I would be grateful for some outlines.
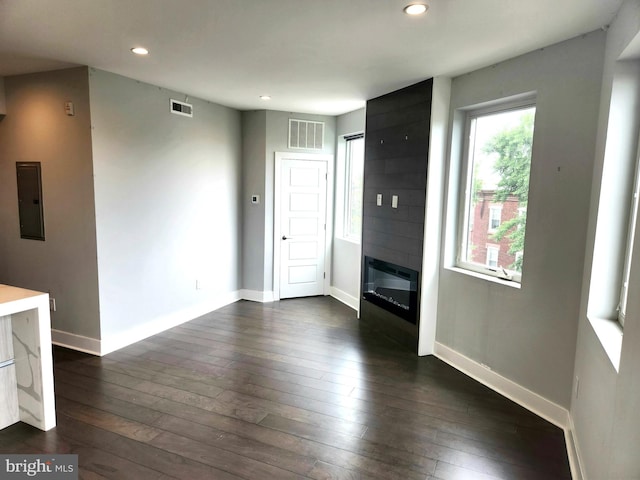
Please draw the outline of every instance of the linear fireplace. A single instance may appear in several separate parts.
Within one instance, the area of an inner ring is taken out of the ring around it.
[[[365,256],[364,261],[363,298],[380,307],[415,325],[417,324],[418,312],[418,272],[404,267]]]

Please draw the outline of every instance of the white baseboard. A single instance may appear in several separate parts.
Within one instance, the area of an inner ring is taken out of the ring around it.
[[[83,336],[82,336],[59,330],[53,329],[51,331],[52,344],[98,356],[100,355],[101,347],[101,340]]]
[[[241,299],[240,292],[236,291],[222,296],[211,299],[195,306],[191,307],[156,318],[146,323],[115,334],[101,340],[101,346],[100,355],[104,355],[122,348],[169,329],[230,304],[235,302]]]
[[[567,451],[572,477],[573,480],[588,480],[583,469],[584,462],[580,450],[577,437],[575,434],[575,427],[573,421],[573,419],[570,414],[568,418],[569,419],[567,428],[565,428],[565,442],[567,446]]]
[[[231,292],[225,295],[211,299],[195,306],[191,307],[159,317],[145,323],[102,339],[94,339],[59,330],[52,329],[52,343],[64,347],[98,356],[102,356],[174,327],[244,298],[244,290]],[[268,298],[267,294],[260,298]],[[246,299],[253,300],[255,296]]]
[[[243,289],[239,291],[241,299],[251,301],[263,303],[268,303],[274,301],[274,295],[272,291],[259,291]]]
[[[436,341],[435,346],[435,356],[457,369],[495,391],[499,393],[546,420],[565,430],[568,426],[569,413],[566,409],[491,370],[487,367]]]
[[[357,311],[359,310],[359,299],[337,288],[332,286],[330,289],[330,295],[346,305]]]

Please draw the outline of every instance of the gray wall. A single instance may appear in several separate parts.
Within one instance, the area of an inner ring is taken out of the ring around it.
[[[242,112],[242,129],[243,145],[242,160],[243,192],[242,196],[243,218],[242,285],[244,289],[260,292],[264,291],[265,279],[264,253],[265,249],[263,240],[265,233],[265,194],[266,190],[265,179],[266,125],[266,110]],[[255,194],[260,195],[260,204],[252,204],[250,197]]]
[[[274,250],[273,239],[274,188],[275,152],[284,152],[291,151],[311,153],[335,154],[335,129],[336,121],[335,117],[305,114],[293,112],[267,111],[266,154],[266,179],[265,208],[265,235],[264,239],[265,257],[265,290],[273,292],[273,254]],[[325,122],[324,143],[322,151],[296,150],[288,149],[288,118]]]
[[[290,112],[272,111],[268,110],[260,112],[243,112],[243,126],[249,130],[243,132],[243,151],[250,154],[252,158],[244,158],[244,175],[250,175],[252,179],[245,179],[244,188],[262,188],[261,204],[258,208],[252,209],[249,217],[245,217],[243,224],[244,237],[243,250],[245,254],[243,268],[243,287],[249,290],[256,290],[268,296],[273,293],[273,250],[274,172],[275,152],[297,151],[295,152],[335,154],[335,117]],[[290,118],[325,122],[325,143],[322,151],[310,150],[288,149],[288,122]],[[244,190],[244,202],[253,193],[261,193],[258,191],[248,191]],[[263,158],[259,159],[260,150],[263,149]],[[251,174],[246,170],[251,169]],[[265,119],[263,124],[263,114]]]
[[[365,108],[341,115],[337,117],[336,130],[337,142],[335,179],[336,177],[335,204],[335,211],[334,218],[336,222],[334,226],[334,240],[332,256],[332,275],[331,282],[333,288],[338,290],[339,299],[353,301],[352,308],[359,308],[361,257],[361,244],[343,239],[341,235],[343,225],[338,225],[343,219],[338,210],[344,208],[344,192],[340,191],[344,184],[344,150],[346,146],[343,137],[350,134],[363,133],[365,129]],[[345,298],[343,294],[349,296]]]
[[[336,135],[341,136],[359,133],[364,133],[365,128],[366,112],[365,107],[357,110],[340,115],[336,119]]]
[[[587,237],[587,251],[575,365],[575,378],[580,380],[574,384],[571,413],[576,441],[580,454],[584,474],[586,479],[640,479],[640,461],[637,456],[640,443],[640,412],[638,401],[640,393],[640,297],[634,293],[640,291],[640,232],[636,231],[627,310],[619,369],[618,373],[606,354],[587,317],[587,307],[596,314],[606,310],[606,290],[598,287],[602,271],[600,256],[613,242],[602,243],[596,240],[596,227],[598,222],[599,235],[605,215],[598,219],[598,213],[610,199],[610,192],[616,195],[615,186],[603,175],[603,171],[618,172],[626,163],[631,165],[635,162],[640,116],[638,109],[629,111],[625,124],[636,125],[634,131],[621,133],[619,128],[609,129],[609,121],[619,115],[612,94],[619,73],[635,70],[636,91],[632,92],[626,103],[630,104],[640,85],[637,54],[633,65],[624,65],[617,61],[629,43],[635,39],[636,46],[640,29],[640,3],[633,0],[624,3],[617,17],[608,30],[598,131],[589,227]],[[611,156],[612,149],[619,154]],[[606,209],[612,218],[616,216]]]
[[[57,311],[52,313],[52,328],[92,338],[99,338],[98,277],[96,262],[96,243],[88,77],[87,68],[78,68],[5,78],[7,114],[0,122],[0,246],[0,282],[49,293],[57,301]],[[41,162],[45,229],[45,241],[21,239],[19,231],[16,177],[16,161],[30,161]],[[64,101],[74,101],[75,116],[66,116],[64,109]]]
[[[170,114],[169,98],[184,100],[186,96],[110,73],[92,69],[90,73],[97,238],[102,340],[109,341],[128,332],[156,324],[174,316],[179,317],[193,309],[229,295],[240,288],[241,222],[241,119],[239,111],[196,99],[189,99],[194,108],[193,118]],[[196,291],[197,280],[203,288]]]
[[[504,62],[454,79],[452,83],[451,112],[453,139],[459,141],[464,116],[457,109],[527,92],[537,91],[537,108],[530,185],[523,279],[521,290],[445,268],[441,271],[436,340],[513,381],[566,408],[570,405],[572,380],[588,217],[605,37],[605,32],[599,31]],[[458,193],[456,179],[449,178],[449,202],[446,214],[448,227],[445,242],[448,253],[444,258],[443,266],[451,267],[456,246],[451,226],[457,222],[456,212],[451,208]],[[459,149],[452,148],[454,162]]]

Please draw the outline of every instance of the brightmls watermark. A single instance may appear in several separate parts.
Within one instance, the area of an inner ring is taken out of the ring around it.
[[[0,480],[38,479],[57,480],[78,480],[78,455],[68,454],[56,454],[52,455],[42,454],[19,455],[14,454],[10,455],[0,455]]]

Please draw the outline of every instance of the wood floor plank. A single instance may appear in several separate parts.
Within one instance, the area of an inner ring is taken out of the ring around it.
[[[317,461],[315,457],[303,455],[287,449],[265,444],[251,439],[176,417],[168,415],[164,415],[154,423],[159,428],[223,450],[227,450],[273,466],[278,466],[292,472],[304,475],[312,470]]]
[[[163,432],[159,429],[98,409],[60,397],[58,403],[59,408],[71,417],[84,423],[117,433],[122,436],[145,443],[148,443]]]
[[[373,331],[358,321],[352,310],[331,298],[315,297],[262,304],[240,301],[101,358],[54,347],[54,371],[58,426],[47,433],[21,423],[0,431],[0,453],[78,453],[81,479],[171,479],[259,480],[268,479],[422,480],[569,479],[570,475],[562,431],[433,357],[422,358]]]
[[[386,477],[375,476],[337,466],[329,463],[319,461],[309,473],[310,477],[316,480],[385,480]]]
[[[370,464],[376,463],[372,472],[377,473],[383,472],[390,478],[423,478],[425,474],[433,472],[436,462],[431,459],[417,455],[412,455],[387,446],[382,446],[373,442],[362,441],[355,443],[353,437],[339,434],[331,430],[311,426],[305,423],[270,414],[261,421],[260,425],[315,441],[336,448],[357,453],[368,459]]]
[[[165,432],[151,440],[150,444],[167,451],[220,469],[244,478],[268,479],[273,478],[284,480],[299,480],[307,477],[281,468],[221,449],[169,432]]]
[[[117,456],[142,465],[151,465],[158,470],[173,478],[204,479],[212,478],[218,480],[238,480],[242,478],[224,471],[152,446],[146,443],[137,442],[108,431],[85,424],[69,417],[65,417],[63,422],[58,428],[63,436],[77,442],[99,448]]]

